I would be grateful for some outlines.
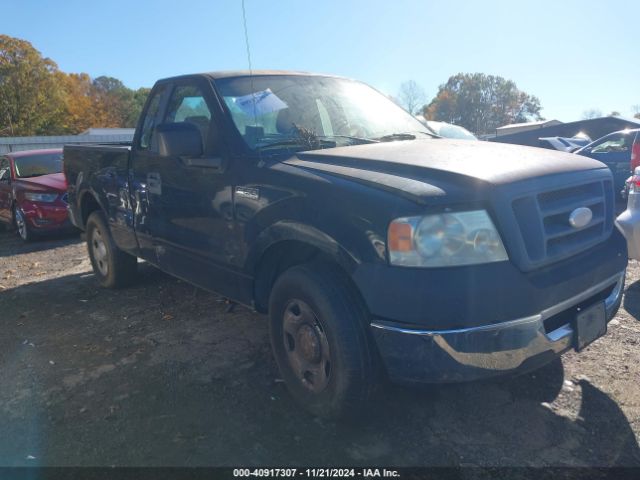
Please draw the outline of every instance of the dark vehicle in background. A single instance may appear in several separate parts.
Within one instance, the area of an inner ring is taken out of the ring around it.
[[[0,156],[0,224],[7,226],[15,226],[20,237],[26,242],[38,235],[72,227],[68,219],[66,198],[67,184],[62,169],[62,149],[49,149],[12,152]]]
[[[331,76],[277,72],[223,72],[169,78],[157,82],[146,101],[131,147],[66,146],[64,152],[71,220],[85,232],[96,279],[104,287],[121,287],[134,280],[138,256],[177,277],[269,315],[271,341],[275,359],[288,389],[301,404],[317,415],[336,416],[361,411],[382,374],[400,382],[455,382],[535,369],[573,348],[578,351],[604,334],[620,303],[627,261],[625,239],[614,226],[612,173],[599,162],[575,155],[510,145],[439,138],[429,133],[419,121],[374,89],[355,81]]]
[[[551,149],[570,153],[574,152],[591,143],[591,139],[587,137],[573,137],[569,138],[563,137],[543,137],[539,139],[539,147],[544,148]]]
[[[576,151],[576,154],[590,157],[600,161],[607,165],[613,173],[615,190],[619,198],[626,198],[629,186],[629,182],[632,174],[637,166],[640,166],[640,129],[630,129],[615,132],[607,135]]]

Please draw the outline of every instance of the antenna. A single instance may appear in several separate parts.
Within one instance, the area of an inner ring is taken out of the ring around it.
[[[243,22],[245,39],[247,58],[249,69],[249,73],[251,89],[252,101],[253,105],[254,121],[254,126],[257,126],[257,119],[256,102],[255,91],[253,81],[253,74],[251,58],[250,50],[250,46],[247,26],[246,11],[245,4],[245,0],[241,1],[242,8]]]

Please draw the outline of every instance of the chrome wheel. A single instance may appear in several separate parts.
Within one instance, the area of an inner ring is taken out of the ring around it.
[[[290,366],[295,375],[304,387],[316,393],[325,389],[329,383],[331,372],[331,354],[324,328],[311,308],[304,302],[300,300],[291,300],[287,305],[284,312],[283,327],[284,344]]]
[[[29,233],[28,232],[28,228],[23,214],[20,209],[15,209],[15,220],[18,233],[22,239],[26,241],[28,238]]]
[[[99,229],[97,228],[93,230],[92,238],[90,243],[93,257],[96,265],[99,271],[105,278],[108,274],[108,255],[107,248],[101,233]]]

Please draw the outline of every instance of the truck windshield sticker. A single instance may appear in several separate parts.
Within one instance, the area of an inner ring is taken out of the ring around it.
[[[289,106],[269,89],[265,90],[235,98],[234,103],[241,109],[243,113],[249,116],[260,116],[287,108]]]

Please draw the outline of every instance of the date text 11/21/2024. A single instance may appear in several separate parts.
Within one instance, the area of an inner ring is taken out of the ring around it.
[[[252,469],[242,468],[233,470],[233,478],[252,477],[265,477],[272,478],[276,477],[291,478],[299,477],[308,478],[353,478],[357,477],[366,478],[397,478],[401,476],[397,470],[374,468],[308,468],[304,469],[288,468],[260,468]]]

